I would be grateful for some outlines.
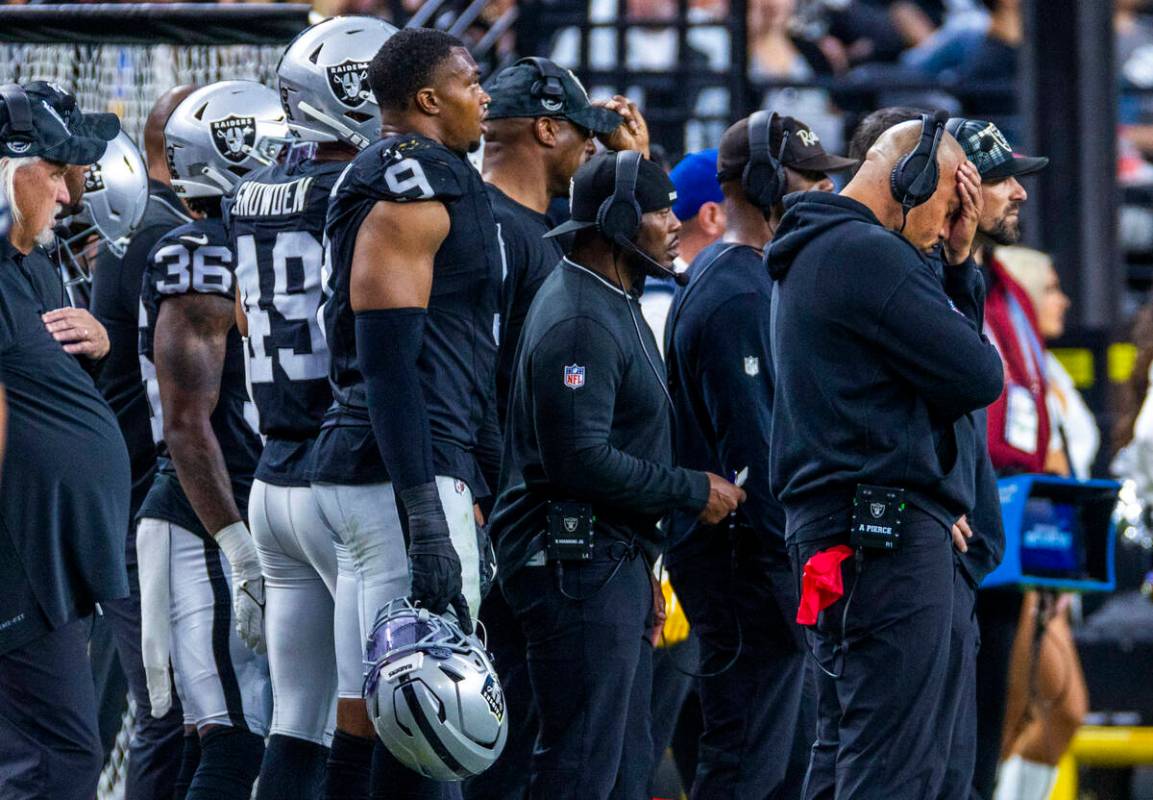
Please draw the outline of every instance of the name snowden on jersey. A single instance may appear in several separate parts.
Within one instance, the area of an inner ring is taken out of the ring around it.
[[[309,176],[291,182],[280,184],[266,184],[255,182],[245,182],[238,188],[231,212],[233,216],[274,216],[303,213],[313,177]]]

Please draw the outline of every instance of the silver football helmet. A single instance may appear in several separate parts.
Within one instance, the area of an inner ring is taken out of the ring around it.
[[[139,225],[144,215],[149,200],[147,168],[139,150],[127,133],[122,131],[108,145],[103,158],[89,167],[85,181],[85,189],[80,211],[69,220],[69,226],[72,231],[64,244],[71,245],[84,242],[93,235],[99,235],[109,250],[118,257],[122,257],[131,235]]]
[[[367,80],[369,63],[383,44],[398,30],[380,19],[364,16],[343,16],[327,19],[299,33],[283,54],[277,68],[280,97],[290,128],[304,140],[320,142],[342,141],[362,149],[379,138],[380,111]]]
[[[364,693],[368,711],[378,735],[394,757],[410,768],[433,780],[458,781],[479,774],[493,764],[504,748],[509,731],[503,691],[488,653],[478,637],[465,635],[452,620],[415,607],[403,597],[386,604],[378,614],[368,641]]]
[[[251,171],[273,163],[282,149],[292,141],[276,92],[254,81],[234,80],[218,82],[198,89],[182,101],[172,113],[164,129],[167,156],[174,191],[184,198],[218,197],[228,193]]]

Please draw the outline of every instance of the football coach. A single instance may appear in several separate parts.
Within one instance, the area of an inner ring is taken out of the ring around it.
[[[948,479],[958,460],[954,422],[999,397],[1004,374],[996,350],[958,307],[970,307],[979,283],[969,255],[980,215],[980,176],[945,127],[944,113],[893,126],[876,141],[858,173],[840,195],[809,193],[786,197],[787,211],[765,258],[776,283],[772,308],[772,352],[776,376],[770,456],[771,487],[786,511],[786,542],[802,590],[798,621],[806,625],[815,661],[829,680],[818,681],[820,738],[837,742],[835,795],[839,800],[935,798],[943,788],[952,727],[949,663],[955,580],[952,526],[973,507],[973,496],[949,490],[959,484]],[[930,256],[940,242],[947,270],[965,271],[941,284]]]
[[[0,370],[9,405],[7,452],[0,487],[0,717],[0,796],[8,800],[49,797],[61,800],[90,800],[95,794],[103,757],[97,731],[95,691],[87,651],[90,622],[96,603],[128,595],[124,552],[131,482],[127,449],[113,414],[82,367],[48,331],[41,317],[45,310],[26,259],[38,244],[50,241],[56,212],[70,197],[64,180],[68,165],[88,165],[102,157],[107,142],[87,134],[85,123],[67,122],[40,96],[15,85],[0,86],[0,178],[12,205],[13,227],[0,242]]]
[[[527,639],[527,663],[541,722],[531,768],[531,800],[640,800],[647,797],[653,757],[650,726],[654,584],[646,559],[659,543],[658,520],[672,510],[691,510],[711,525],[735,511],[745,492],[717,475],[673,467],[665,369],[653,335],[643,319],[638,300],[646,274],[666,273],[677,253],[678,222],[671,209],[676,189],[662,170],[633,150],[596,156],[578,170],[573,181],[572,219],[549,234],[574,233],[567,255],[543,283],[528,312],[516,360],[505,441],[505,477],[492,519],[503,591]]]

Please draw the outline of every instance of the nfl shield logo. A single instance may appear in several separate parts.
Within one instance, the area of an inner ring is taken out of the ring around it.
[[[759,373],[759,358],[755,356],[746,356],[744,359],[744,370],[746,374],[751,377],[756,377]]]
[[[575,390],[581,388],[585,385],[585,367],[574,364],[564,367],[564,385],[569,388]]]
[[[105,189],[105,184],[103,180],[100,164],[98,162],[91,165],[88,169],[85,176],[85,193],[88,194],[97,192]]]
[[[885,514],[886,505],[882,503],[872,503],[870,506],[870,512],[874,518],[880,518]]]
[[[219,153],[227,160],[239,164],[246,160],[255,145],[256,138],[255,119],[250,116],[241,116],[231,115],[223,119],[211,122],[210,127],[212,134],[213,143]]]

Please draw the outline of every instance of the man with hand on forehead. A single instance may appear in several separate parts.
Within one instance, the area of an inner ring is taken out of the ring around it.
[[[1002,367],[996,351],[962,309],[973,305],[979,275],[969,257],[980,214],[980,178],[939,115],[894,126],[879,137],[858,173],[839,195],[812,192],[792,195],[766,256],[774,286],[772,340],[775,389],[770,454],[771,489],[786,511],[785,539],[802,593],[797,621],[807,626],[807,643],[826,679],[818,683],[818,738],[812,768],[835,764],[831,795],[841,800],[936,797],[946,785],[947,749],[957,707],[950,650],[957,582],[965,579],[954,567],[951,529],[975,504],[972,488],[947,481],[955,462],[955,421],[993,401],[1002,389]],[[930,257],[940,245],[947,275],[943,286]]]

